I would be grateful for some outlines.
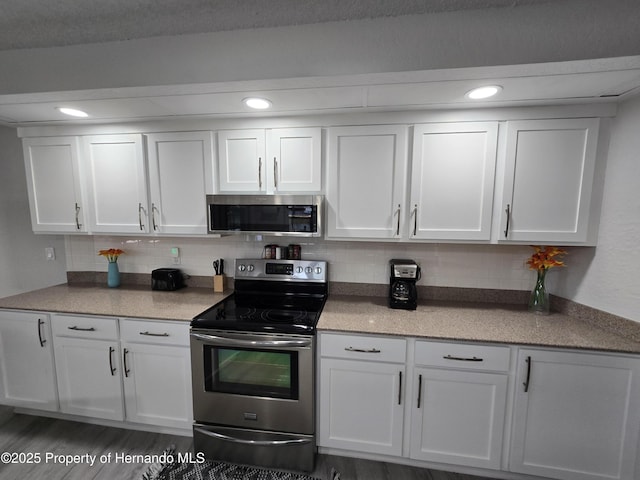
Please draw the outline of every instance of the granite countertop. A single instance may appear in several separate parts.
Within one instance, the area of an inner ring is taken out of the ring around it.
[[[557,313],[546,316],[536,315],[527,311],[526,307],[485,303],[422,301],[415,311],[388,309],[386,297],[375,297],[339,295],[328,298],[318,325],[318,330],[346,333],[365,333],[404,336],[457,341],[470,341],[609,351],[640,354],[640,342],[598,327],[574,317]]]
[[[640,354],[640,343],[637,336],[627,336],[584,321],[578,317],[555,313],[548,316],[530,314],[525,307],[501,304],[423,300],[415,311],[388,309],[386,297],[347,295],[330,295],[318,323],[318,331],[378,334],[441,340],[482,342],[596,350]],[[214,293],[211,288],[187,287],[173,292],[153,291],[147,286],[122,286],[115,289],[93,283],[59,285],[0,299],[0,308],[64,313],[152,319],[187,321],[232,293],[230,289],[222,293]]]
[[[215,293],[209,288],[188,287],[174,291],[153,291],[147,286],[122,286],[117,289],[95,284],[75,285],[63,284],[0,299],[0,308],[79,314],[170,320],[191,321],[193,317],[225,298],[233,292]]]

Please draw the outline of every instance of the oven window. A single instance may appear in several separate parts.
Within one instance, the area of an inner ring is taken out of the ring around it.
[[[209,346],[205,346],[205,390],[212,392],[290,399],[298,400],[298,353],[290,351],[265,350],[238,348],[228,348]]]

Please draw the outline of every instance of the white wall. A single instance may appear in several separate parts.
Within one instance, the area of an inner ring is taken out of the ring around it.
[[[567,260],[569,267],[557,290],[560,295],[586,305],[640,322],[640,98],[637,98],[622,105],[613,123],[606,172],[598,245],[596,249],[577,249]]]
[[[554,62],[640,55],[640,44],[637,37],[640,3],[627,0],[563,0],[509,8],[497,8],[285,27],[244,30],[51,48],[26,49],[0,52],[0,90],[0,94],[11,94],[105,88],[220,82],[394,72],[482,66]]]
[[[60,236],[36,236],[31,229],[24,164],[21,144],[14,129],[0,127],[0,296],[6,296],[66,282],[66,264],[64,244],[64,238]],[[49,246],[55,247],[56,261],[46,261],[44,248]]]
[[[223,257],[230,270],[235,258],[260,258],[264,244],[277,243],[284,245],[295,242],[302,245],[303,259],[326,260],[330,262],[330,281],[365,283],[388,283],[389,272],[388,261],[393,258],[411,258],[420,263],[423,269],[423,277],[420,283],[426,285],[525,290],[533,287],[535,274],[527,269],[525,262],[532,251],[528,246],[403,244],[360,242],[337,242],[320,240],[296,241],[265,237],[264,241],[257,242],[244,236],[234,237],[197,239],[126,237],[75,236],[66,238],[68,267],[71,271],[106,271],[108,262],[96,254],[100,249],[121,248],[127,252],[117,261],[122,272],[150,273],[153,268],[172,266],[170,247],[179,246],[182,255],[180,268],[186,273],[193,275],[213,275],[212,260]]]

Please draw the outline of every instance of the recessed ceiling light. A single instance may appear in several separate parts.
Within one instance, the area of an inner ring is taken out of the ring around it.
[[[489,86],[485,86],[473,89],[465,94],[467,98],[476,100],[481,99],[485,99],[493,96],[499,93],[502,89],[502,87],[497,85],[491,85]]]
[[[243,99],[243,103],[250,108],[255,109],[261,110],[270,108],[273,104],[268,99],[256,97],[251,97]]]
[[[86,112],[76,109],[64,107],[57,107],[57,110],[66,115],[72,116],[74,117],[85,118],[89,116]]]

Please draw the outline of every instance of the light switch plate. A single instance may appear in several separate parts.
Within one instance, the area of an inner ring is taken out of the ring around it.
[[[55,261],[55,251],[53,247],[46,247],[45,250],[45,256],[47,261]]]

